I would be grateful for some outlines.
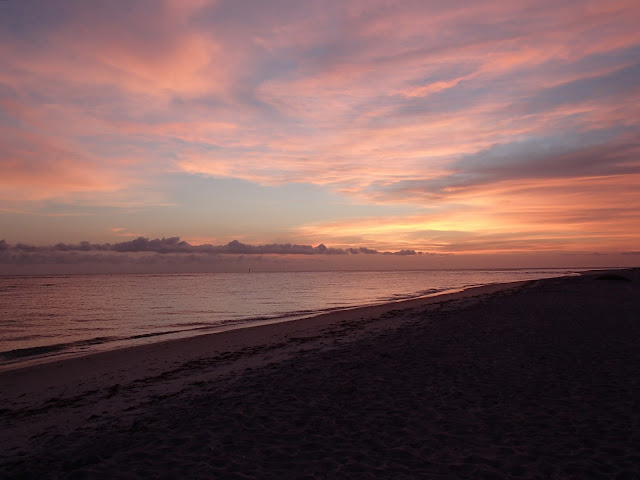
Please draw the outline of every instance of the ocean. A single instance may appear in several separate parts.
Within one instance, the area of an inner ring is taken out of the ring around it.
[[[288,321],[337,310],[417,298],[472,286],[576,274],[579,270],[555,269],[519,269],[515,270],[468,270],[244,273],[83,275],[55,276],[0,276],[0,370],[18,368],[25,365],[174,338],[197,335],[270,322]]]

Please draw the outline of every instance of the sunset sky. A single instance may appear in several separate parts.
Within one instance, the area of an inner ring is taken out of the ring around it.
[[[174,263],[195,255],[217,258],[259,253],[275,265],[298,261],[306,269],[323,264],[351,268],[573,265],[640,265],[640,3],[636,0],[406,1],[76,0],[0,0],[0,237],[4,268],[39,254],[39,263],[70,252],[44,247],[86,241],[95,246],[71,251],[97,255],[101,245],[176,236],[190,245],[166,252]],[[102,264],[121,255],[162,256],[153,249],[122,248],[100,253]],[[284,244],[326,246],[342,253],[275,251]],[[188,250],[199,245],[224,246],[235,239],[242,247],[223,254]],[[35,252],[16,247],[21,243],[39,247]],[[380,255],[403,251],[417,255]]]

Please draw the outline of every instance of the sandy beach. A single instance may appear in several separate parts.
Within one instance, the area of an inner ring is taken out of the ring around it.
[[[332,478],[543,479],[590,478],[640,479],[640,269],[631,269],[476,288],[453,294],[333,313],[309,319],[255,327],[107,352],[0,373],[0,477],[5,478],[208,478],[235,479]]]

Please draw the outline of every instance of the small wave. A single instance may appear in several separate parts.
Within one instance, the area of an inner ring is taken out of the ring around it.
[[[117,337],[97,337],[89,339],[73,342],[69,342],[33,347],[15,349],[3,352],[0,352],[0,359],[11,360],[28,357],[44,355],[49,355],[69,350],[74,348],[105,343],[121,339]]]
[[[41,338],[47,338],[47,336],[39,334],[34,334],[32,335],[26,335],[13,337],[8,340],[13,341],[24,341],[35,340]]]
[[[20,286],[18,285],[7,285],[1,288],[0,287],[0,292],[5,292],[13,290],[20,288]]]
[[[185,327],[214,327],[218,324],[217,323],[209,322],[187,322],[183,323],[176,323],[168,325],[170,327],[176,328]]]
[[[379,303],[396,302],[405,300],[409,300],[421,298],[430,295],[441,292],[447,290],[443,288],[442,289],[436,288],[432,288],[413,293],[405,294],[395,294],[389,297],[381,298]]]
[[[183,330],[174,330],[170,331],[152,332],[143,334],[139,334],[128,337],[120,340],[132,340],[152,337],[165,335],[184,332],[184,331],[188,331],[190,329],[187,329]]]
[[[8,360],[52,353],[60,351],[66,349],[68,346],[68,344],[55,344],[57,345],[52,345],[37,347],[24,348],[20,349],[16,349],[9,351],[4,352],[0,352],[0,358]]]

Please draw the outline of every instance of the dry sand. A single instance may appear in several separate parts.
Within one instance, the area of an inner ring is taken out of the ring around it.
[[[640,355],[640,269],[477,288],[452,295],[329,314],[319,317],[137,347],[0,373],[0,478],[394,478],[537,478],[542,479],[589,478],[640,479],[639,397]]]

